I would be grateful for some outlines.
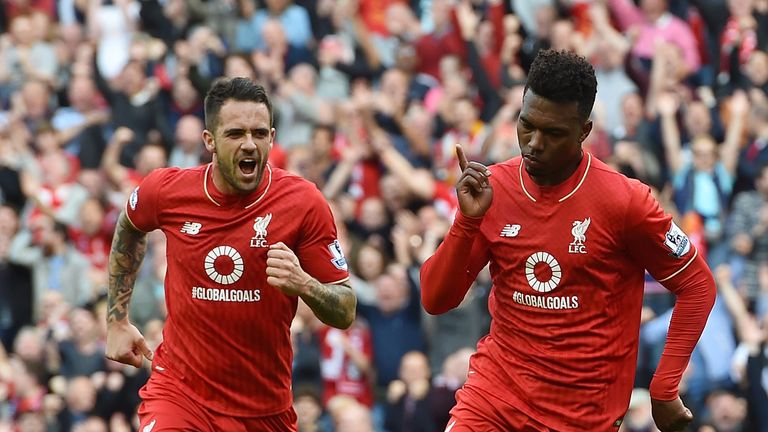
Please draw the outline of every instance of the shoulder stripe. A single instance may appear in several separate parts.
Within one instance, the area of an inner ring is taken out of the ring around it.
[[[347,277],[345,278],[337,281],[329,282],[321,282],[322,284],[329,285],[337,285],[347,281],[351,278]]]
[[[669,276],[665,278],[656,280],[659,282],[663,282],[668,280],[672,278],[680,273],[688,267],[698,255],[698,250],[694,248],[694,254],[692,258],[683,266],[678,270]]]

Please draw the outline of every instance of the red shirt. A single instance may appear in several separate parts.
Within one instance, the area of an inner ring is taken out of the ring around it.
[[[451,231],[455,234],[464,227],[479,223],[479,232],[466,230],[472,251],[456,249],[455,256],[470,256],[466,268],[445,254],[454,240],[447,238],[436,254],[423,265],[421,280],[425,307],[434,313],[454,305],[455,299],[443,304],[443,298],[451,295],[444,286],[468,283],[489,260],[493,286],[488,306],[493,319],[489,337],[482,339],[471,364],[467,385],[477,386],[557,431],[609,430],[626,412],[634,380],[645,269],[668,288],[681,295],[683,286],[679,281],[704,282],[703,301],[697,306],[703,317],[686,316],[687,322],[685,347],[666,351],[664,356],[677,357],[686,363],[705,322],[715,294],[711,278],[689,279],[689,275],[705,267],[695,248],[653,198],[647,185],[628,179],[586,153],[577,171],[560,185],[546,187],[535,185],[521,165],[521,157],[490,167],[494,193],[492,206],[481,220],[459,216]],[[680,375],[671,376],[663,383],[676,389]],[[680,336],[670,328],[670,339]],[[449,270],[458,267],[455,275]]]
[[[156,351],[152,373],[163,373],[174,377],[198,403],[222,414],[246,417],[272,415],[290,408],[292,354],[289,327],[297,307],[297,297],[289,296],[266,284],[266,256],[269,245],[282,241],[298,256],[302,269],[323,283],[340,283],[348,278],[346,263],[337,241],[335,226],[329,207],[316,187],[304,179],[268,165],[261,185],[248,196],[224,195],[214,187],[211,164],[190,169],[166,168],[153,170],[130,197],[126,210],[134,226],[143,231],[162,229],[167,238],[167,269],[165,287],[168,316],[163,332],[163,342]]]
[[[342,338],[346,338],[348,343],[372,362],[373,354],[371,334],[368,326],[357,322],[354,326],[346,330],[341,330],[326,326],[319,331],[321,372],[323,377],[323,406],[327,406],[328,401],[336,395],[346,395],[354,398],[360,403],[369,407],[373,406],[372,378],[362,372],[355,364],[345,350]]]

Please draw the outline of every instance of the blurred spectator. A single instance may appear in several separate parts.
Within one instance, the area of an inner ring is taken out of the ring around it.
[[[731,0],[726,2],[730,15],[725,23],[724,28],[720,36],[720,63],[718,67],[718,81],[725,83],[729,80],[738,87],[748,84],[748,82],[739,82],[742,74],[739,69],[748,63],[753,53],[759,51],[768,49],[768,12],[755,6],[758,2],[748,0]]]
[[[65,395],[66,407],[58,414],[58,421],[59,425],[62,430],[72,430],[80,425],[80,423],[86,422],[93,412],[96,402],[96,390],[94,385],[90,378],[86,376],[77,376],[68,381]]]
[[[754,98],[750,110],[748,123],[749,127],[749,132],[747,144],[741,148],[737,169],[737,176],[735,190],[737,192],[754,189],[756,186],[756,180],[760,173],[760,169],[763,165],[768,164],[768,100],[759,98]]]
[[[65,147],[67,151],[78,156],[81,168],[86,169],[98,169],[105,146],[105,132],[102,125],[109,120],[109,112],[105,110],[103,105],[99,103],[100,99],[98,95],[94,81],[88,76],[74,76],[67,86],[67,99],[70,105],[60,107],[54,112],[51,122],[54,129],[60,134],[58,138],[61,145]]]
[[[758,276],[758,267],[768,261],[768,165],[764,165],[755,181],[756,191],[744,191],[736,194],[728,222],[728,236],[733,255],[732,261],[739,270],[735,277],[739,281],[738,285],[744,287],[745,293],[749,298],[753,298],[761,291]]]
[[[618,128],[624,128],[623,118],[621,114],[621,105],[626,95],[637,91],[637,86],[631,81],[623,67],[625,57],[629,49],[627,42],[611,25],[606,8],[596,5],[591,6],[590,14],[595,32],[593,36],[595,61],[596,77],[599,83],[596,99],[599,107],[595,109],[604,117],[602,122],[610,132]]]
[[[82,308],[75,308],[70,312],[69,321],[71,332],[71,337],[59,343],[60,366],[58,370],[61,375],[68,379],[77,376],[89,376],[96,372],[105,370],[104,343],[100,336],[93,312]]]
[[[56,291],[62,294],[64,301],[73,306],[80,306],[92,299],[93,293],[88,276],[88,271],[90,264],[86,258],[70,245],[66,225],[41,214],[29,228],[22,229],[12,240],[9,256],[12,262],[32,268],[34,300],[33,304],[35,320],[41,319],[42,313],[42,301],[47,291]]]
[[[450,3],[446,0],[432,0],[430,10],[431,28],[429,32],[420,36],[415,42],[416,57],[418,60],[418,71],[436,78],[439,76],[438,66],[440,59],[446,55],[453,54],[458,54],[462,52],[462,44],[459,35],[450,20]]]
[[[329,124],[333,121],[331,107],[317,95],[315,89],[317,74],[314,68],[307,64],[299,64],[289,71],[288,80],[281,83],[278,91],[281,97],[275,105],[281,123],[277,125],[278,133],[277,140],[281,146],[288,150],[298,145],[307,145],[311,142],[312,132],[317,124]]]
[[[385,426],[388,430],[397,431],[413,431],[424,432],[437,431],[445,425],[436,425],[429,409],[428,397],[431,387],[431,373],[426,356],[420,352],[410,352],[403,355],[397,380],[390,382],[387,391],[387,405],[385,421]]]
[[[94,272],[100,271],[105,276],[92,277],[92,282],[100,288],[106,285],[106,280],[101,278],[106,277],[106,269],[111,246],[111,235],[114,229],[114,222],[108,217],[104,202],[96,197],[89,197],[81,206],[80,211],[79,224],[70,227],[69,234],[72,242],[78,251],[87,257]]]
[[[735,430],[747,420],[755,430],[765,430],[768,425],[768,418],[765,408],[768,403],[768,386],[765,382],[767,352],[765,346],[768,335],[765,319],[768,315],[764,310],[757,317],[749,311],[741,295],[733,284],[731,270],[727,265],[716,268],[719,295],[735,323],[735,329],[740,342],[737,352],[732,357],[734,376],[745,390],[746,400],[740,398],[725,389],[715,389],[707,400],[710,418],[713,427],[731,427]],[[768,282],[768,269],[764,267],[761,273],[761,286]]]
[[[157,83],[147,77],[145,69],[146,65],[140,60],[130,60],[121,71],[119,79],[114,82],[120,87],[110,85],[100,73],[95,69],[95,79],[99,90],[107,100],[112,109],[112,116],[115,126],[129,129],[133,135],[123,145],[119,157],[120,164],[126,167],[134,167],[136,163],[135,157],[148,142],[165,146],[166,151],[173,141],[171,130],[159,99]],[[154,129],[154,137],[149,137]]]
[[[368,324],[358,317],[353,323],[351,327],[344,331],[326,326],[320,329],[318,337],[320,344],[320,364],[324,390],[322,399],[324,405],[333,397],[337,395],[346,395],[355,398],[359,403],[368,407],[372,407],[374,402],[373,387],[374,374],[371,334]]]
[[[131,318],[138,325],[149,326],[152,321],[165,319],[165,301],[164,282],[167,268],[166,253],[166,241],[163,233],[156,231],[148,235],[147,254],[138,274],[130,309]]]
[[[628,410],[623,422],[619,430],[622,432],[656,432],[658,431],[651,415],[651,399],[648,390],[641,388],[636,388],[632,390]]]
[[[130,59],[130,50],[131,38],[135,32],[140,10],[140,3],[132,0],[118,0],[114,1],[102,0],[89,0],[86,13],[86,24],[88,28],[88,32],[92,40],[98,41],[95,57],[96,64],[93,72],[97,80],[102,76],[108,80],[115,78],[122,72]],[[103,86],[99,84],[100,90],[105,97],[110,98]],[[115,108],[115,104],[110,100],[110,105]],[[123,75],[123,79],[129,78]]]
[[[136,134],[129,127],[120,127],[115,132],[109,142],[102,160],[102,168],[106,173],[111,185],[119,194],[116,200],[116,206],[121,206],[125,199],[148,173],[155,169],[166,165],[166,152],[164,148],[156,144],[143,145],[137,153],[131,165],[127,166],[119,162],[119,155],[124,153],[125,149],[136,139]]]
[[[371,412],[368,408],[360,404],[352,404],[339,412],[335,427],[336,432],[374,432],[374,427]]]
[[[25,81],[36,80],[46,84],[52,84],[57,67],[56,57],[52,45],[46,41],[37,38],[34,28],[34,23],[29,15],[19,15],[12,20],[10,26],[10,33],[2,35],[0,39],[0,56],[4,59],[0,64],[0,105],[7,106],[11,94],[22,86]]]
[[[305,49],[311,41],[312,35],[310,20],[306,9],[294,4],[292,0],[265,0],[266,8],[257,9],[253,0],[240,0],[240,6],[241,20],[237,28],[235,45],[237,50],[250,52],[256,49],[263,50],[267,44],[263,35],[264,28],[268,20],[275,19],[285,32],[286,39],[289,45]]]
[[[108,432],[107,423],[101,418],[92,416],[87,418],[83,421],[76,425],[72,430],[72,432]]]
[[[608,4],[614,17],[618,22],[621,31],[630,33],[633,37],[632,56],[642,62],[642,67],[646,70],[650,70],[650,62],[653,58],[656,45],[661,41],[671,43],[677,47],[684,62],[685,68],[681,75],[686,76],[697,71],[701,64],[697,42],[688,24],[668,11],[668,0],[640,0],[639,7],[634,5],[630,0],[608,0]]]
[[[680,133],[674,116],[677,109],[675,97],[664,93],[657,101],[661,117],[663,140],[666,151],[666,158],[671,170],[673,186],[675,191],[675,204],[679,212],[683,215],[691,211],[702,218],[704,231],[710,250],[721,241],[724,233],[723,217],[732,193],[735,179],[737,161],[743,126],[748,107],[748,101],[744,94],[734,95],[731,106],[731,117],[725,142],[719,146],[710,135],[695,135],[690,145],[691,159],[687,160],[682,151],[680,140]]]
[[[450,411],[456,403],[455,392],[465,384],[468,375],[470,358],[475,352],[474,348],[467,347],[458,350],[447,357],[440,368],[441,372],[433,376],[432,385],[429,396],[429,408],[433,419],[439,430],[447,425],[450,418]]]
[[[394,265],[388,271],[377,278],[375,282],[377,297],[376,306],[370,305],[358,304],[358,313],[369,322],[373,340],[374,365],[377,372],[377,384],[380,389],[386,388],[397,377],[401,359],[405,353],[415,350],[424,352],[425,348],[424,338],[420,325],[420,319],[421,311],[419,295],[414,286],[408,279],[403,269]],[[398,343],[391,343],[397,339]]]
[[[182,168],[187,168],[197,166],[201,164],[203,153],[203,147],[202,134],[204,127],[202,120],[195,116],[190,115],[186,115],[180,118],[176,126],[175,140],[173,148],[168,159],[168,166],[176,166]]]
[[[383,250],[370,242],[366,242],[351,250],[349,263],[354,275],[352,278],[354,290],[358,298],[358,302],[362,304],[372,305],[376,305],[376,293],[375,280],[385,272],[389,261]]]
[[[318,394],[323,394],[323,382],[321,366],[321,345],[319,331],[322,324],[314,315],[309,307],[300,300],[296,315],[291,325],[291,338],[294,350],[293,369],[293,386],[312,389]]]
[[[726,390],[715,390],[707,396],[707,403],[709,415],[705,418],[703,430],[713,430],[717,432],[745,432],[749,430],[759,430],[753,429],[748,425],[746,416],[747,412],[746,405],[746,401],[742,398]],[[705,429],[708,427],[712,429]]]
[[[113,423],[122,424],[130,430],[126,420],[135,417],[139,402],[138,390],[148,380],[149,374],[148,368],[137,369],[128,368],[121,364],[107,359],[106,364],[106,371],[96,372],[90,376],[97,391],[97,396],[94,414]]]
[[[17,334],[22,327],[32,323],[32,279],[30,269],[26,266],[14,263],[9,260],[10,247],[11,241],[18,229],[19,224],[17,212],[9,206],[0,205],[0,340],[7,352],[11,352],[12,344]]]
[[[296,411],[298,420],[298,432],[323,432],[327,430],[321,423],[321,418],[323,410],[320,398],[317,393],[310,388],[304,387],[294,388],[294,410]]]
[[[36,412],[42,410],[45,396],[46,390],[37,373],[33,369],[34,365],[29,365],[17,359],[10,359],[10,365],[11,381],[10,390],[6,397],[10,406],[11,414],[17,418],[22,414]]]

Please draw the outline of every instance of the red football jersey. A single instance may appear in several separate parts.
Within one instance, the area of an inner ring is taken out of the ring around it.
[[[289,296],[266,283],[266,257],[269,245],[282,241],[298,256],[302,269],[323,283],[340,283],[348,278],[346,262],[338,242],[332,214],[324,198],[313,184],[299,177],[267,165],[261,186],[247,196],[223,195],[212,182],[212,164],[189,169],[167,168],[153,171],[132,194],[126,206],[127,214],[135,227],[146,232],[161,228],[167,237],[167,270],[165,286],[168,315],[163,332],[163,342],[157,350],[152,372],[172,375],[201,404],[223,414],[238,416],[261,416],[279,413],[291,407],[291,374],[292,354],[289,327],[297,307],[297,297]]]
[[[520,157],[492,167],[493,203],[480,224],[480,233],[471,245],[469,274],[476,274],[488,261],[494,284],[488,306],[493,318],[490,334],[480,342],[473,360],[467,384],[478,386],[555,430],[563,431],[610,430],[625,413],[634,381],[645,269],[661,283],[684,271],[695,259],[697,252],[685,235],[659,206],[647,186],[623,176],[586,152],[579,168],[569,179],[556,186],[538,186],[527,175]],[[437,261],[424,265],[439,266]]]

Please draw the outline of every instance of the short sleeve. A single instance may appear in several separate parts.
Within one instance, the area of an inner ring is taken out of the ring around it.
[[[651,194],[649,188],[644,185],[636,185],[632,191],[632,195],[626,217],[625,232],[629,254],[634,257],[636,261],[642,264],[657,281],[662,282],[670,279],[681,272],[691,264],[698,253],[685,232],[674,223],[670,214],[665,213],[657,201]]]
[[[302,269],[322,283],[337,283],[345,281],[349,278],[347,263],[345,256],[337,237],[336,226],[329,206],[318,190],[313,187],[306,195],[305,199],[308,204],[301,229],[302,233],[297,253]]]
[[[160,210],[158,206],[161,186],[168,172],[166,169],[157,169],[150,173],[132,192],[126,204],[125,210],[126,214],[134,227],[144,232],[149,232],[159,228],[158,214]]]

